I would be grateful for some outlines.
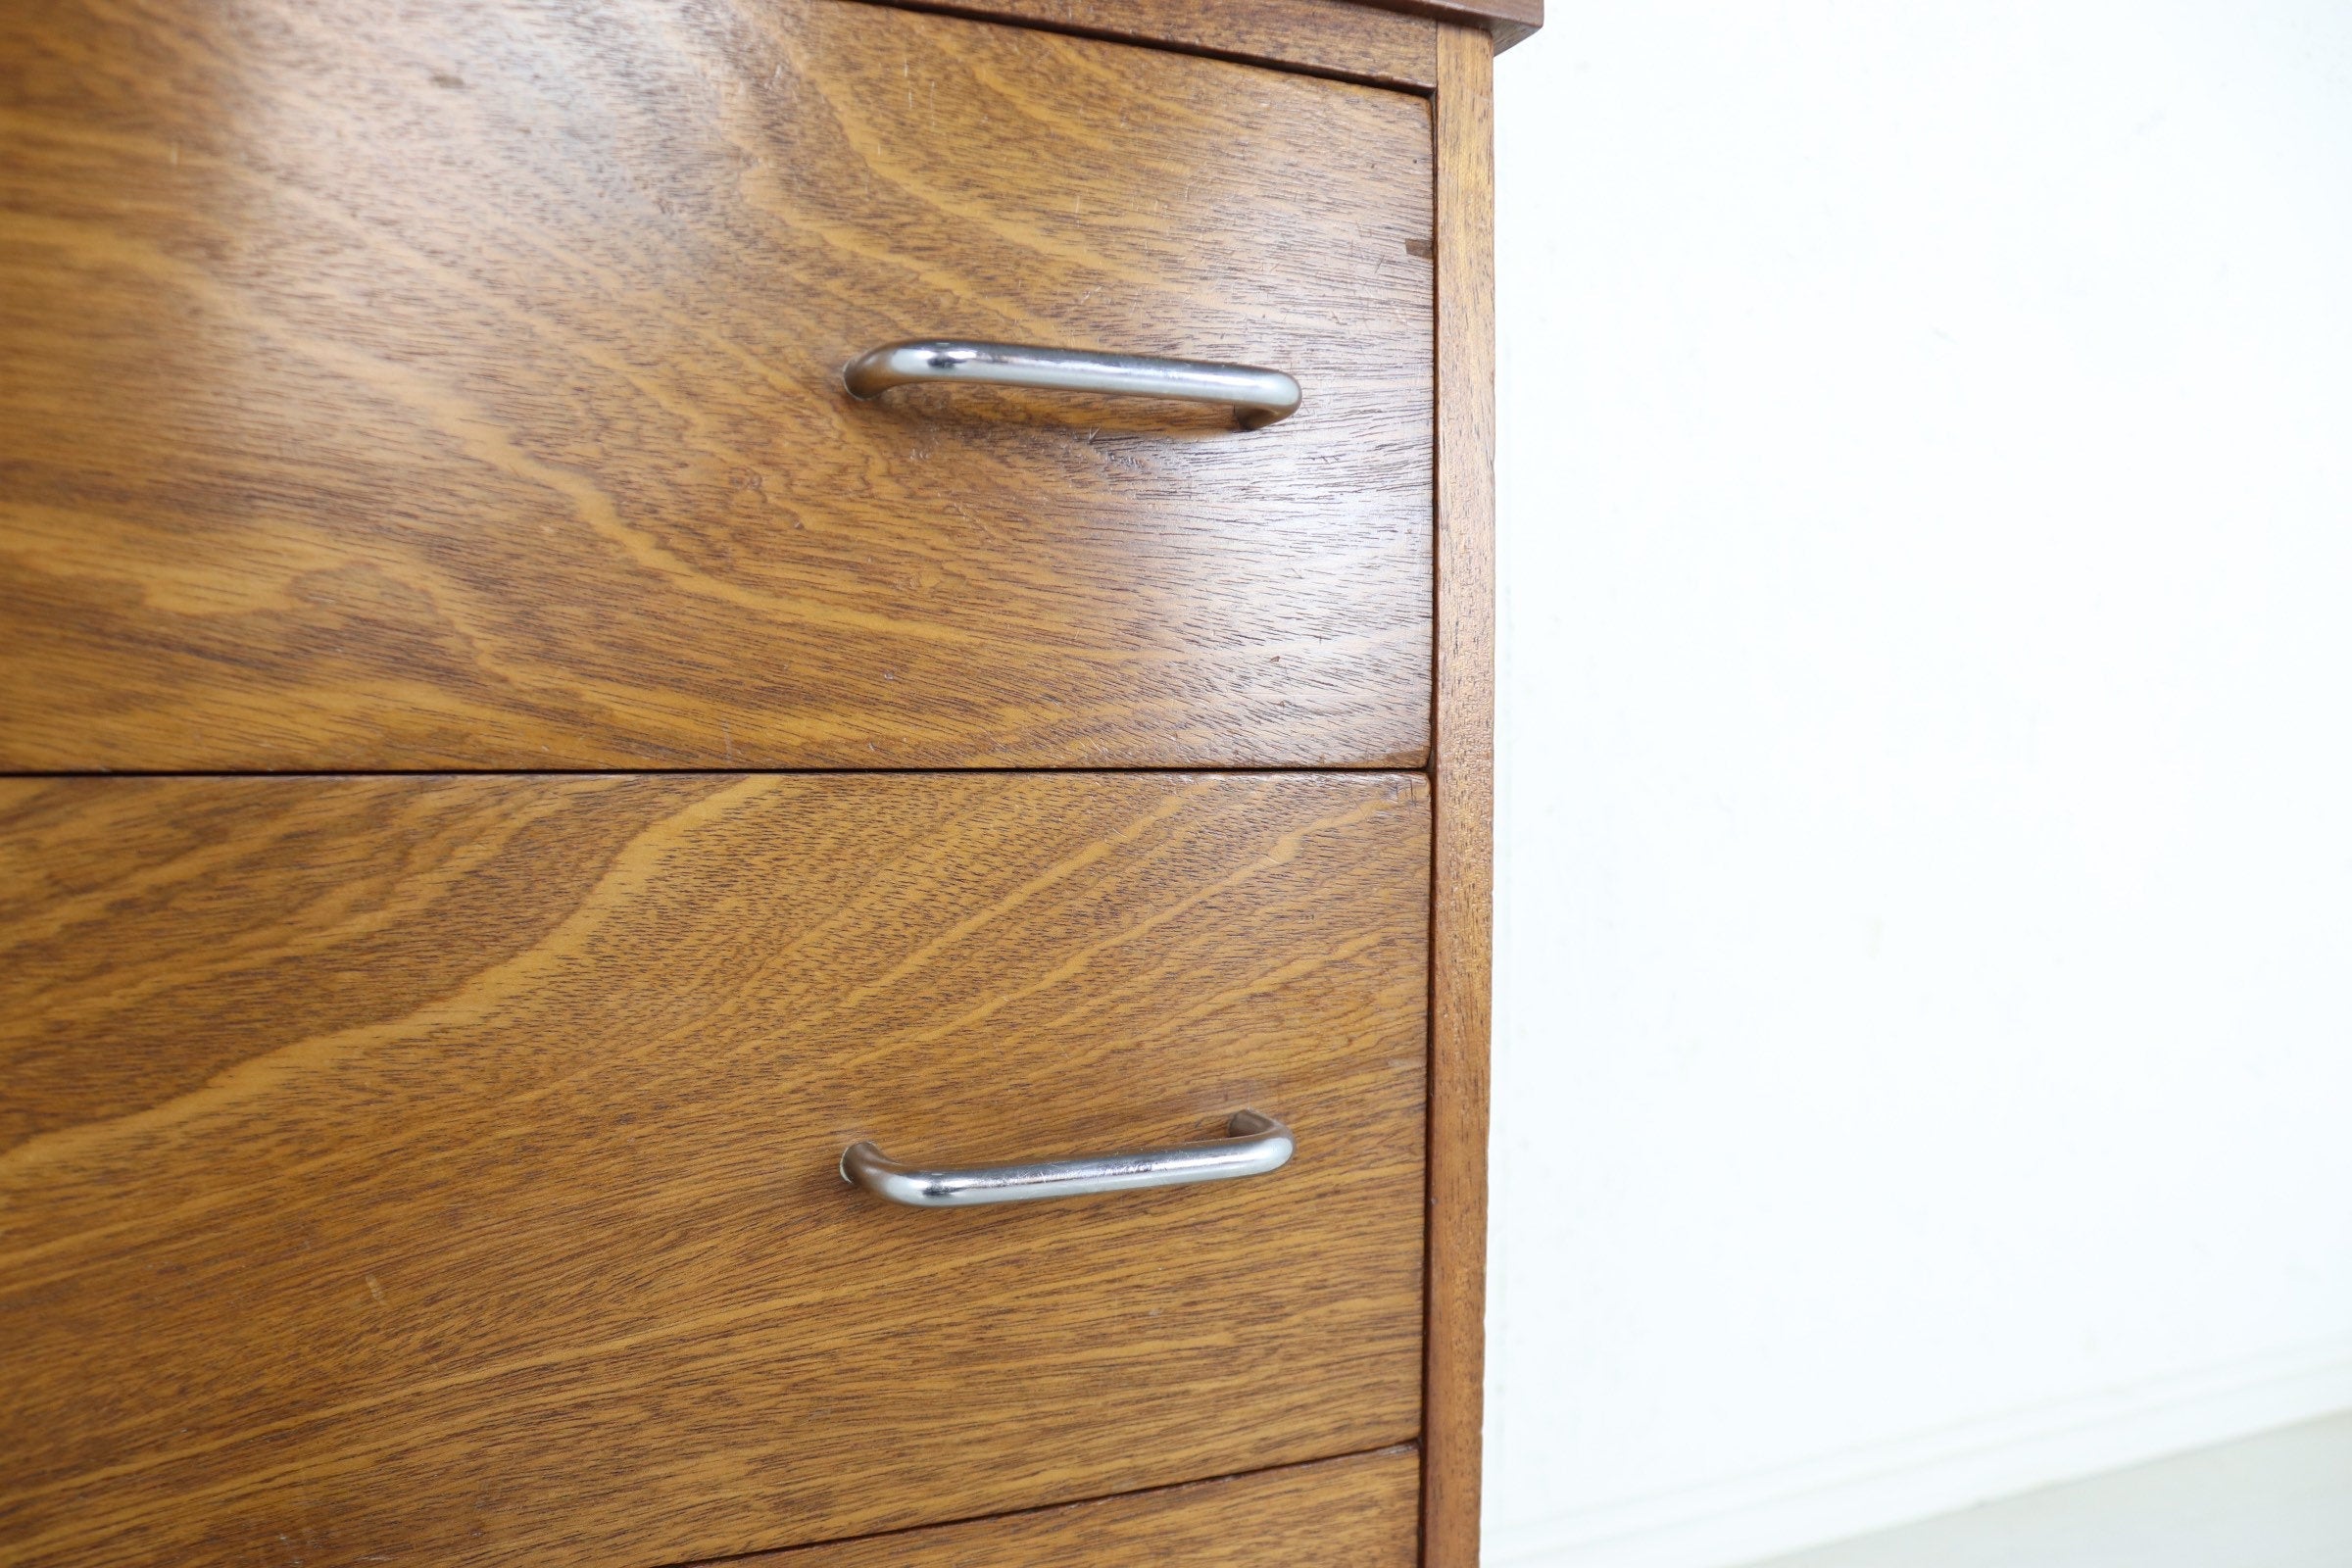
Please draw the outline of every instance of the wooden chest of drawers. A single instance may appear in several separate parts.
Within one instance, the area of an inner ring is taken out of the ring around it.
[[[855,0],[491,1],[57,0],[0,20],[0,1563],[777,1564],[1475,1563],[1483,1201],[1490,600],[1488,104],[1491,49],[1536,21],[1528,0],[1384,7],[1332,0],[1018,0],[918,7]],[[906,340],[916,383],[876,392],[843,367]],[[1290,376],[1304,395],[1286,418],[1214,405]]]

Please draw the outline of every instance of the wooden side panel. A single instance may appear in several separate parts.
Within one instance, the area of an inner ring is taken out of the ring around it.
[[[1021,1514],[757,1556],[708,1568],[1124,1568],[1133,1564],[1185,1568],[1413,1568],[1417,1553],[1418,1463],[1412,1447],[1398,1448]]]
[[[676,1563],[1093,1496],[1409,1442],[1419,1428],[1429,791],[1420,774],[1136,774],[15,780],[0,792],[0,1563]],[[961,1211],[900,1209],[844,1185],[837,1155],[860,1137],[919,1163],[991,1162],[1209,1137],[1245,1105],[1290,1121],[1299,1152],[1279,1173],[1212,1186]]]
[[[1494,339],[1492,41],[1482,30],[1449,26],[1441,34],[1439,97],[1439,439],[1437,722],[1433,759],[1436,810],[1429,1182],[1430,1247],[1424,1485],[1425,1568],[1476,1568],[1479,1537],[1492,915],[1492,839],[1494,611]]]
[[[1432,145],[1423,97],[1152,48],[841,0],[386,6],[375,0],[56,0],[0,11],[0,770],[171,770],[1420,764],[1429,729]],[[1204,407],[941,386],[851,400],[839,369],[869,346],[939,334],[1270,364],[1299,375],[1307,403],[1286,422],[1249,433]]]
[[[1148,42],[1384,85],[1429,91],[1436,86],[1436,23],[1431,17],[1370,7],[1348,0],[875,0],[913,8],[1048,25],[1094,36]]]

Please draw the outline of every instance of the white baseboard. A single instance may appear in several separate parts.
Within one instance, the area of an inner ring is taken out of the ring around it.
[[[1531,1524],[1490,1530],[1483,1559],[1497,1568],[1726,1568],[1950,1512],[1984,1500],[2152,1460],[2352,1407],[2352,1335],[2187,1373],[2098,1391],[1781,1467],[1627,1501],[1566,1512]]]

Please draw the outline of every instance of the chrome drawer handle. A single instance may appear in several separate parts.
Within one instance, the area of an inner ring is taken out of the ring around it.
[[[1299,407],[1302,392],[1297,380],[1281,371],[1237,365],[976,341],[927,339],[898,342],[870,350],[851,362],[842,374],[847,389],[858,399],[872,399],[891,387],[919,382],[963,382],[1153,397],[1233,406],[1244,428],[1258,428],[1284,418]]]
[[[1045,1161],[954,1169],[922,1170],[887,1158],[870,1141],[854,1144],[841,1155],[840,1168],[843,1179],[892,1201],[914,1206],[943,1207],[1043,1200],[1235,1179],[1272,1172],[1291,1160],[1296,1146],[1289,1128],[1272,1118],[1246,1108],[1229,1118],[1227,1139],[1154,1150]]]

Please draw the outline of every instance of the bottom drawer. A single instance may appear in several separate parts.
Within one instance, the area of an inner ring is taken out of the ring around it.
[[[1405,1447],[1096,1501],[733,1560],[724,1568],[1412,1568],[1416,1560],[1419,1470],[1416,1450]]]
[[[1415,775],[948,775],[80,779],[0,782],[0,1536],[11,1565],[236,1562],[649,1565],[844,1539],[1369,1450],[1418,1431],[1428,800]],[[844,1184],[836,1161],[858,1139],[921,1165],[977,1165],[1200,1140],[1247,1107],[1290,1123],[1297,1157],[1250,1180],[976,1208],[906,1208]]]

